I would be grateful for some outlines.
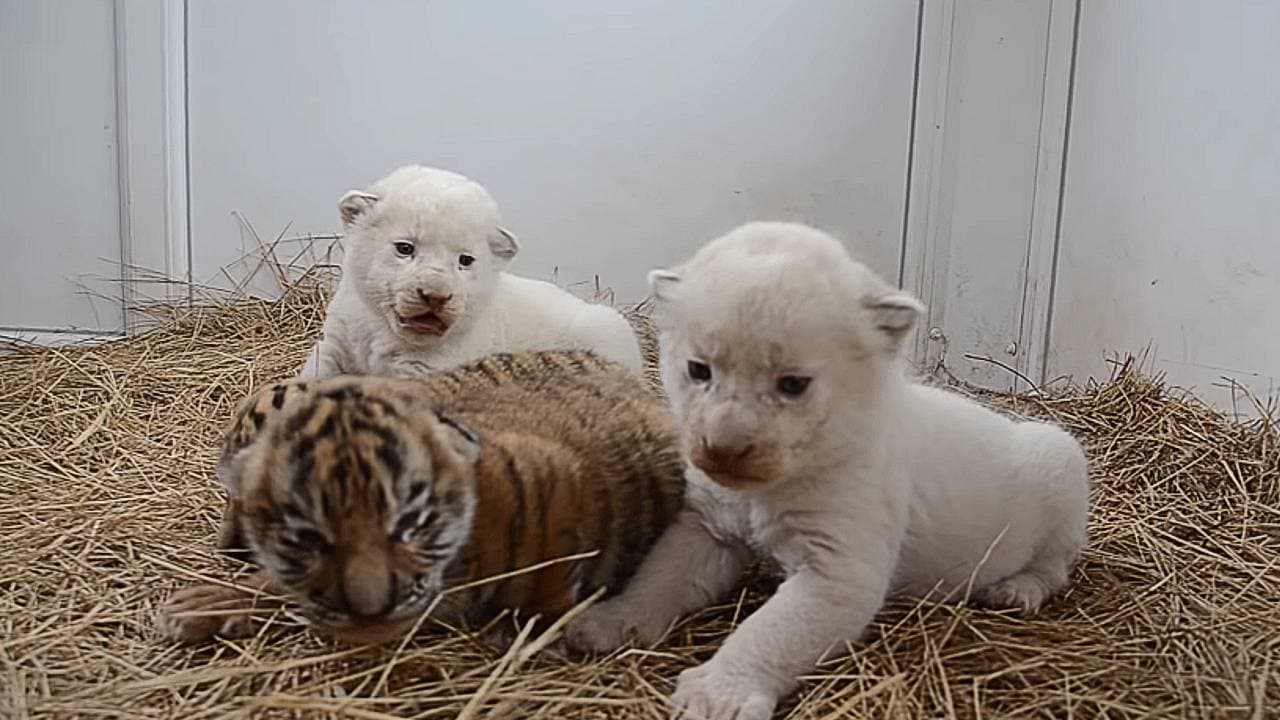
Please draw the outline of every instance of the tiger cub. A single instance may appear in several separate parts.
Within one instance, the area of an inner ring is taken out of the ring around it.
[[[219,542],[225,549],[248,548],[242,555],[261,567],[249,589],[289,596],[315,625],[344,640],[376,643],[403,636],[446,588],[466,585],[441,597],[432,615],[448,622],[480,624],[507,608],[551,620],[603,586],[609,596],[621,590],[660,533],[673,521],[683,505],[684,475],[676,428],[656,391],[632,371],[585,351],[549,351],[494,355],[455,370],[412,378],[338,377],[308,382],[294,380],[259,390],[241,404],[225,436],[219,475],[231,498]],[[179,591],[161,608],[156,624],[164,636],[184,641],[252,633],[247,614],[255,595],[228,585],[202,585]],[[591,556],[484,583],[479,581],[568,556],[594,552]]]

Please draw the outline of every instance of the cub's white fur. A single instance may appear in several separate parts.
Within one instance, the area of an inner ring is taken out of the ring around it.
[[[328,309],[322,338],[308,358],[299,375],[324,377],[343,373],[402,375],[450,368],[492,353],[542,349],[588,349],[640,371],[642,364],[638,341],[628,322],[614,309],[589,303],[549,283],[519,277],[502,271],[518,251],[517,239],[501,227],[497,205],[481,185],[453,172],[418,166],[401,167],[365,190],[348,191],[338,203],[345,227],[346,253],[341,281]]]
[[[828,649],[859,637],[890,594],[965,598],[1030,614],[1063,586],[1086,540],[1089,483],[1086,460],[1077,441],[1056,426],[1008,419],[957,395],[908,381],[901,349],[923,306],[852,259],[836,240],[810,227],[778,223],[751,223],[709,243],[682,267],[650,273],[662,342],[662,375],[691,461],[689,497],[683,519],[664,536],[623,594],[591,608],[567,629],[569,643],[588,650],[609,651],[632,633],[640,642],[655,642],[678,616],[709,604],[731,588],[755,550],[776,559],[788,576],[772,598],[737,629],[709,661],[680,675],[673,701],[690,716],[744,720],[769,717],[775,705]]]

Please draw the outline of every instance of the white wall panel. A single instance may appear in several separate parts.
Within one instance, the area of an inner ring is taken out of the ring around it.
[[[291,222],[291,232],[337,230],[336,198],[346,189],[372,181],[398,164],[413,161],[453,168],[489,187],[524,246],[514,269],[544,279],[558,266],[561,282],[588,280],[597,272],[624,302],[641,299],[646,269],[677,260],[713,235],[749,218],[804,219],[851,238],[857,250],[882,272],[896,277],[899,264],[917,5],[899,0],[721,0],[716,2],[563,0],[544,4],[495,1],[379,2],[229,1],[189,4],[191,230],[195,280],[209,280],[242,252],[242,238],[231,211],[240,211],[269,239]]]
[[[989,358],[1031,377],[1027,361],[1042,348],[1030,342],[1035,313],[1047,303],[1051,275],[1052,231],[1060,169],[1075,1],[1022,2],[1015,0],[938,0],[924,4],[919,94],[903,283],[924,300],[929,310],[917,336],[916,353],[930,367],[941,360],[952,373],[969,382],[1002,389],[1015,386],[1017,376],[996,363],[966,357]]]
[[[117,178],[115,53],[113,3],[109,0],[44,1],[40,0],[1,0],[0,5],[0,219],[0,244],[6,260],[0,264],[0,326],[55,329],[119,330],[123,321],[118,285],[102,279],[121,276]]]
[[[1092,0],[1082,6],[1076,81],[1048,369],[1049,375],[1106,376],[1105,351],[1142,351],[1149,343],[1155,368],[1226,407],[1231,402],[1228,392],[1212,387],[1225,375],[1262,394],[1273,393],[1280,378],[1280,114],[1280,4],[1269,2],[1207,2],[1155,0]]]

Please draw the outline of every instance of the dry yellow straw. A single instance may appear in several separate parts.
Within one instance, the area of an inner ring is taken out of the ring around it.
[[[157,305],[161,324],[152,332],[96,347],[54,350],[15,346],[0,366],[0,717],[220,717],[251,712],[268,717],[435,718],[664,718],[672,680],[679,671],[710,656],[737,622],[759,606],[769,583],[754,579],[724,602],[678,625],[656,652],[624,652],[597,659],[564,658],[549,649],[559,625],[535,637],[527,624],[507,653],[499,653],[458,632],[426,629],[398,647],[352,648],[333,644],[278,612],[255,638],[180,648],[158,639],[151,626],[157,604],[193,576],[233,582],[232,565],[211,551],[223,501],[212,474],[218,431],[235,403],[254,386],[293,373],[319,329],[327,293],[318,281],[291,282],[282,271],[283,298],[274,302],[238,297],[193,310]],[[864,640],[812,672],[779,715],[810,719],[854,717],[1083,717],[1260,718],[1280,716],[1280,679],[1273,677],[1280,644],[1280,460],[1270,419],[1240,425],[1146,375],[1129,361],[1109,381],[1031,398],[981,394],[983,400],[1016,413],[1056,419],[1087,442],[1097,480],[1091,545],[1069,591],[1034,619],[901,600],[886,608]],[[652,367],[655,343],[644,313],[632,313]]]

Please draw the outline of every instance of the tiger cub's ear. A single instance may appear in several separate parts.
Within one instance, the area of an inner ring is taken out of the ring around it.
[[[478,460],[481,449],[480,439],[467,425],[442,412],[438,411],[434,414],[440,425],[444,441],[449,449],[455,452],[468,465],[473,464]]]
[[[240,483],[243,467],[243,461],[249,446],[245,446],[233,452],[227,453],[222,456],[217,464],[215,472],[218,479],[230,498],[237,500],[240,496]]]

